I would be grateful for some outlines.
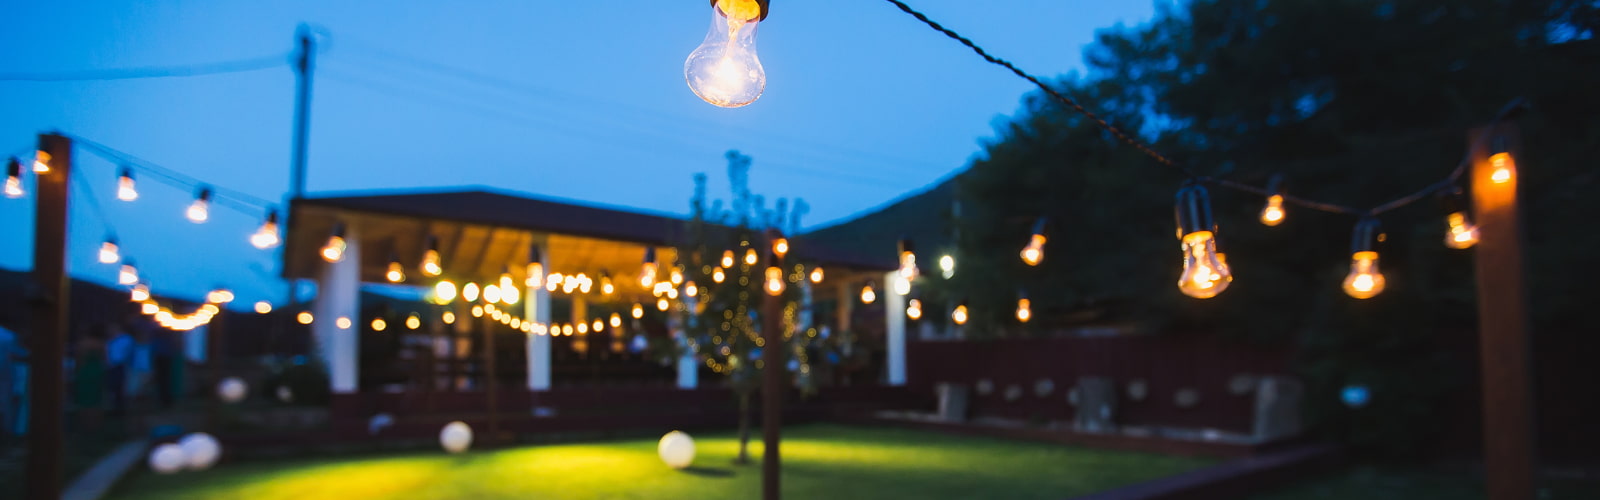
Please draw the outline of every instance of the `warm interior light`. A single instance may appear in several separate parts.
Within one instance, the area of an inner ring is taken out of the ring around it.
[[[1211,231],[1197,231],[1184,236],[1182,242],[1184,253],[1184,270],[1178,282],[1178,286],[1183,293],[1189,296],[1202,299],[1214,297],[1226,289],[1231,282],[1232,278],[1227,266],[1221,262],[1215,249],[1215,240]]]
[[[863,286],[860,296],[862,303],[867,304],[872,304],[876,299],[876,293],[871,284]]]
[[[124,201],[134,201],[138,198],[138,194],[133,176],[129,169],[124,168],[119,175],[118,180],[116,194],[117,199]]]
[[[745,106],[757,100],[764,91],[766,75],[757,55],[755,42],[757,26],[763,16],[762,6],[754,0],[718,0],[713,7],[711,27],[704,41],[686,58],[684,71],[687,84],[696,95],[706,102],[720,107],[733,108]]]
[[[1510,154],[1506,152],[1501,152],[1491,156],[1489,160],[1492,171],[1490,179],[1497,184],[1507,183],[1512,179],[1515,173],[1515,163]]]
[[[1046,237],[1041,234],[1032,234],[1030,241],[1021,252],[1021,258],[1028,266],[1036,266],[1042,261],[1043,253],[1043,247],[1046,241]]]
[[[1379,254],[1374,251],[1361,251],[1353,253],[1350,272],[1345,279],[1343,285],[1346,292],[1352,297],[1359,299],[1365,299],[1373,297],[1382,292],[1386,284],[1385,278],[1378,269]]]
[[[1018,300],[1017,304],[1016,315],[1017,321],[1025,323],[1031,319],[1031,302],[1026,297]]]
[[[967,306],[963,303],[956,306],[952,313],[951,317],[953,322],[958,325],[964,325],[969,319]]]
[[[402,264],[397,260],[392,260],[388,265],[388,266],[385,278],[391,283],[399,283],[405,280],[405,276]]]
[[[118,247],[114,240],[108,239],[102,243],[98,257],[99,262],[105,264],[110,264],[118,262],[120,258],[118,251]]]
[[[1282,222],[1285,216],[1285,212],[1283,208],[1283,196],[1275,194],[1267,197],[1267,203],[1260,215],[1260,219],[1263,224],[1269,226],[1277,226]]]

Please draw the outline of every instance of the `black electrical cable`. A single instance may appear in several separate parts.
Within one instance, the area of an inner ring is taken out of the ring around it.
[[[249,59],[173,66],[161,66],[51,72],[0,73],[0,81],[58,82],[73,81],[105,81],[135,79],[202,76],[255,71],[279,67],[286,67],[290,64],[287,56],[276,55]]]

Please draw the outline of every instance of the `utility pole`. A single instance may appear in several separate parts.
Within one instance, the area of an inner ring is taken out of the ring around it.
[[[312,89],[313,56],[315,52],[313,36],[309,26],[301,25],[297,30],[299,52],[295,67],[297,82],[296,106],[291,171],[291,199],[298,199],[304,196],[306,185],[306,178],[310,117],[310,104]]]
[[[764,293],[762,308],[762,335],[763,341],[761,358],[763,374],[763,436],[764,448],[762,464],[762,500],[778,500],[781,496],[780,492],[781,468],[779,450],[784,379],[786,369],[782,361],[785,352],[782,328],[783,298],[781,294]],[[767,255],[768,267],[782,267],[782,256],[774,250],[773,245],[781,236],[774,236],[774,232],[769,232]]]
[[[31,352],[29,397],[30,405],[27,440],[28,452],[26,471],[28,498],[36,500],[55,500],[60,498],[63,475],[63,401],[65,394],[63,365],[71,284],[66,269],[68,187],[72,165],[72,144],[69,138],[54,134],[40,134],[38,150],[47,156],[48,171],[35,171],[36,201],[33,272],[35,292],[32,303],[32,330],[29,334]]]
[[[1531,364],[1528,315],[1517,187],[1519,179],[1516,162],[1519,143],[1518,129],[1512,123],[1500,122],[1488,129],[1470,131],[1471,182],[1472,202],[1480,239],[1475,249],[1480,344],[1485,473],[1489,500],[1533,500],[1535,464],[1533,399],[1531,395]]]

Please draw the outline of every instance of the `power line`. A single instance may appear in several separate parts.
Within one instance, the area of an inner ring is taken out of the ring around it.
[[[0,81],[62,82],[67,81],[104,81],[136,79],[203,76],[254,71],[289,65],[287,59],[281,55],[258,58],[186,65],[141,67],[51,72],[0,73]]]

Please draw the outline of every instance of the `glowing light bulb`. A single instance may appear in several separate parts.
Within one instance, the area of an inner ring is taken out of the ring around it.
[[[413,330],[417,329],[421,326],[421,322],[420,318],[417,314],[413,313],[406,318],[405,322],[405,326],[409,329]]]
[[[1478,228],[1469,222],[1464,212],[1455,212],[1447,215],[1448,232],[1445,239],[1446,246],[1453,249],[1465,249],[1474,246],[1478,240]]]
[[[118,251],[118,246],[114,239],[108,239],[103,242],[99,252],[98,259],[100,263],[107,264],[117,263],[120,259]]]
[[[693,281],[688,281],[685,285],[684,290],[684,294],[689,297],[696,297],[698,294],[698,288]]]
[[[946,255],[942,255],[939,260],[939,266],[941,271],[941,275],[946,279],[950,279],[954,274],[956,270],[956,261],[954,257],[948,254]]]
[[[1019,322],[1026,323],[1031,319],[1031,303],[1029,299],[1025,298],[1022,298],[1017,301],[1016,317]]]
[[[892,287],[895,294],[903,296],[907,295],[911,292],[912,286],[911,280],[902,275],[896,275],[892,281]]]
[[[385,277],[390,283],[399,283],[405,280],[405,276],[402,265],[397,259],[391,261],[388,265]]]
[[[609,322],[611,327],[616,328],[622,326],[622,319],[619,313],[613,313],[610,315]]]
[[[503,270],[502,275],[500,275],[498,282],[499,287],[503,290],[515,288],[513,277],[510,275],[508,270]]]
[[[677,286],[682,284],[684,277],[682,272],[680,268],[675,267],[670,271],[669,278],[670,282],[673,286]]]
[[[518,288],[514,287],[503,287],[501,290],[501,302],[507,305],[515,305],[520,299],[520,293]]]
[[[51,155],[44,151],[37,151],[32,167],[34,172],[40,174],[50,172],[49,162],[51,159]]]
[[[876,292],[871,284],[867,284],[862,289],[860,296],[861,302],[864,304],[872,304],[876,299]]]
[[[209,205],[212,194],[210,189],[206,188],[201,188],[198,193],[195,200],[189,206],[186,211],[186,216],[189,221],[196,223],[203,223],[207,221],[209,216]]]
[[[712,274],[712,278],[713,282],[718,284],[722,283],[725,279],[725,275],[724,271],[722,267],[718,267],[713,270]]]
[[[1260,219],[1263,224],[1269,226],[1277,226],[1284,220],[1285,214],[1283,206],[1283,196],[1275,194],[1267,197],[1267,203],[1260,215]]]
[[[439,276],[442,272],[441,260],[439,252],[434,249],[425,250],[420,268],[425,276],[434,277]]]
[[[602,274],[600,279],[601,287],[601,291],[603,295],[611,295],[615,293],[615,287],[609,275],[610,274]]]
[[[278,223],[278,216],[276,212],[269,212],[263,223],[256,232],[251,235],[250,241],[253,246],[259,249],[267,249],[277,246],[280,242]]]
[[[482,291],[482,297],[485,302],[492,303],[496,303],[501,301],[501,290],[498,285],[491,284],[483,286]]]
[[[258,301],[254,306],[254,310],[259,314],[266,314],[271,312],[273,308],[270,302],[264,301]]]
[[[758,23],[765,18],[764,4],[755,0],[718,0],[714,2],[711,27],[704,41],[686,59],[684,68],[686,81],[693,92],[705,102],[721,107],[736,108],[751,104],[763,94],[766,81],[766,75],[757,55],[755,42]]]
[[[374,318],[371,323],[371,328],[375,331],[384,331],[387,327],[387,322],[382,318]]]
[[[532,262],[526,265],[526,277],[523,285],[529,288],[538,288],[544,286],[544,276],[543,265],[539,262]]]
[[[601,319],[595,319],[592,323],[590,329],[595,332],[602,332],[605,324]]]
[[[118,283],[122,285],[135,285],[139,280],[137,270],[132,261],[125,261],[119,270]]]
[[[651,288],[655,283],[657,267],[654,262],[647,262],[642,265],[639,281],[640,285],[645,288]]]
[[[218,289],[208,292],[206,298],[207,302],[214,304],[224,304],[232,302],[235,298],[235,295],[231,291],[224,289]]]
[[[809,278],[812,283],[821,283],[824,278],[824,273],[823,268],[819,267],[815,267],[811,272]]]
[[[1201,299],[1214,297],[1226,289],[1231,282],[1232,278],[1227,266],[1221,262],[1215,248],[1215,243],[1212,231],[1197,231],[1184,236],[1182,242],[1185,257],[1184,270],[1178,282],[1179,289],[1186,295]]]
[[[776,255],[781,258],[787,254],[789,250],[789,244],[786,238],[781,238],[781,237],[774,240],[773,245],[773,250]]]
[[[446,311],[441,314],[441,321],[447,325],[451,325],[456,321],[456,314],[450,311]]]
[[[1501,152],[1493,155],[1489,158],[1490,166],[1492,169],[1490,180],[1497,184],[1502,184],[1511,181],[1515,173],[1515,162],[1509,153],[1505,152]]]
[[[573,335],[574,329],[571,324],[566,324],[561,326],[561,332],[563,336],[569,336]]]
[[[143,283],[138,283],[133,286],[130,295],[131,302],[142,302],[150,299],[149,287]]]
[[[1376,296],[1384,290],[1387,281],[1378,268],[1379,253],[1372,251],[1361,251],[1353,254],[1350,272],[1345,279],[1343,285],[1345,291],[1352,297],[1359,299],[1366,299]]]
[[[470,310],[470,314],[474,317],[482,317],[485,311],[483,306],[479,305],[474,305]]]
[[[339,329],[349,329],[352,324],[350,318],[346,317],[338,317],[335,322],[335,326]]]
[[[913,320],[919,320],[922,316],[922,302],[918,299],[910,299],[907,306],[906,313],[908,317]]]
[[[435,285],[434,290],[435,297],[439,303],[447,303],[455,299],[457,295],[457,287],[452,281],[446,280],[441,280]]]
[[[916,262],[916,258],[911,241],[903,238],[899,243],[899,261],[900,265],[898,269],[899,276],[907,280],[912,280],[918,277],[919,271]],[[952,273],[954,268],[954,260],[952,256],[951,263],[951,267]]]
[[[6,179],[4,187],[4,192],[6,197],[14,199],[25,196],[26,193],[22,185],[22,181],[19,175],[9,174]]]
[[[631,311],[631,315],[634,319],[638,319],[642,318],[644,311],[641,304],[636,303],[632,306]]]
[[[765,288],[768,294],[775,296],[782,294],[785,287],[782,270],[774,266],[766,268],[765,275]]]
[[[657,307],[659,311],[666,311],[669,307],[669,302],[667,298],[663,297],[658,299],[657,303]]]
[[[1036,266],[1042,261],[1043,253],[1043,247],[1046,241],[1046,236],[1037,233],[1032,235],[1029,242],[1020,253],[1022,259],[1028,266]]]
[[[545,280],[546,282],[545,287],[547,291],[554,292],[563,285],[565,281],[563,276],[559,273],[553,273]]]
[[[514,329],[520,329],[522,324],[522,320],[520,318],[512,316],[508,314],[505,316],[507,317],[506,322],[508,325]]]
[[[731,268],[734,264],[734,254],[732,250],[725,250],[725,251],[721,259],[721,267],[726,268]]]
[[[958,325],[963,325],[968,321],[969,317],[968,310],[966,305],[964,302],[957,305],[955,309],[952,311],[951,318],[954,323]]]
[[[312,313],[307,311],[303,311],[298,313],[296,317],[297,322],[303,325],[308,325],[312,323],[314,319]]]
[[[464,301],[471,302],[476,302],[480,295],[480,286],[474,282],[469,282],[461,287],[461,296]]]
[[[141,313],[148,315],[152,315],[157,313],[160,309],[158,305],[152,302],[146,302],[141,304]]]
[[[119,174],[116,193],[117,200],[125,201],[135,201],[138,197],[134,179],[130,169],[124,167]]]
[[[336,263],[343,260],[345,251],[347,248],[347,244],[341,236],[335,235],[329,238],[321,250],[321,255],[324,260],[331,263]]]
[[[755,265],[759,261],[759,257],[757,253],[754,249],[748,249],[744,257],[744,263],[748,265]]]

